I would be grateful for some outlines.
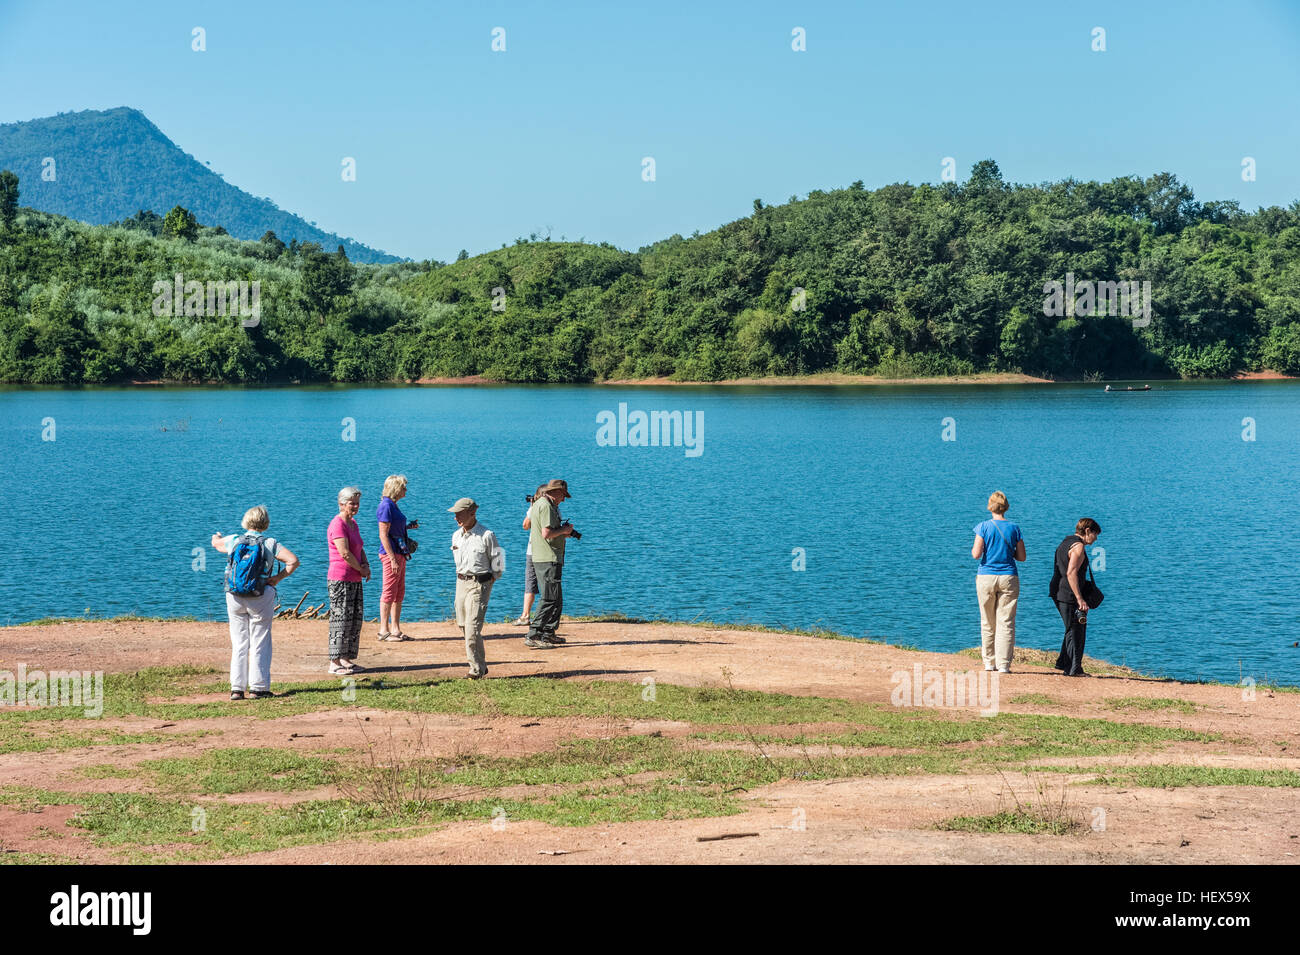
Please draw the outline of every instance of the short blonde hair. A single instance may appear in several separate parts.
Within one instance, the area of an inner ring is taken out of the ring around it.
[[[269,516],[267,510],[264,506],[258,505],[247,510],[242,519],[241,525],[244,529],[254,531],[265,531],[269,526]]]
[[[1007,498],[1003,492],[999,490],[995,490],[990,496],[987,503],[987,509],[991,512],[997,514],[1005,514],[1009,507],[1009,503]]]
[[[382,496],[391,497],[397,492],[405,493],[407,486],[407,479],[405,475],[391,475],[386,478],[383,487]]]

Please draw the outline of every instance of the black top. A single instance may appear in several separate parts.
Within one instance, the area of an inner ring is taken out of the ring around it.
[[[1069,553],[1074,543],[1083,543],[1083,539],[1076,534],[1071,534],[1064,539],[1056,550],[1054,560],[1054,571],[1050,587],[1053,599],[1060,602],[1074,604],[1078,602],[1068,580]],[[1080,584],[1083,576],[1081,571]]]

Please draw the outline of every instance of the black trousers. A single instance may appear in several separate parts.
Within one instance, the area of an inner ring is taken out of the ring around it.
[[[1083,660],[1086,637],[1086,623],[1079,623],[1075,618],[1075,611],[1079,609],[1076,603],[1068,603],[1057,600],[1056,605],[1066,627],[1062,647],[1055,666],[1067,675],[1072,675],[1083,672]]]
[[[529,632],[526,638],[536,640],[556,633],[560,621],[562,609],[562,564],[557,562],[543,562],[533,561],[539,591],[538,604],[533,613]]]

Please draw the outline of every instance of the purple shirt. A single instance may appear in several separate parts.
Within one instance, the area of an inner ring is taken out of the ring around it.
[[[327,533],[327,541],[329,560],[328,580],[339,581],[360,581],[364,578],[346,562],[339,552],[334,542],[339,538],[347,539],[349,551],[358,563],[363,563],[364,552],[362,540],[356,520],[345,522],[342,515],[336,515],[330,523]]]
[[[405,541],[407,520],[397,505],[391,498],[384,496],[377,509],[377,521],[380,523],[389,522],[389,538],[399,553],[405,553]],[[382,555],[388,553],[383,545],[382,536],[379,537],[379,553]]]

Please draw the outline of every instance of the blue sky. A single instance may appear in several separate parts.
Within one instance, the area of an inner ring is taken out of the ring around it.
[[[1248,209],[1300,199],[1300,3],[1272,0],[1232,2],[891,2],[574,2],[374,3],[322,0],[309,3],[61,2],[0,1],[0,123],[121,104],[141,109],[172,140],[236,184],[328,229],[403,256],[450,260],[461,247],[477,254],[535,231],[635,248],[675,233],[705,231],[749,213],[754,197],[773,204],[818,188],[939,180],[942,157],[954,157],[961,180],[976,160],[994,157],[1008,180],[1098,179],[1171,170],[1204,198],[1237,199]],[[344,156],[357,159],[355,183],[339,176]],[[1257,160],[1257,181],[1240,178],[1244,156]],[[1092,52],[1092,29],[1106,29],[1106,52]],[[190,49],[195,26],[206,29],[206,52]],[[642,157],[655,158],[656,181],[642,181]],[[806,30],[806,52],[791,50],[793,28]],[[491,30],[506,30],[506,51],[493,53]]]

